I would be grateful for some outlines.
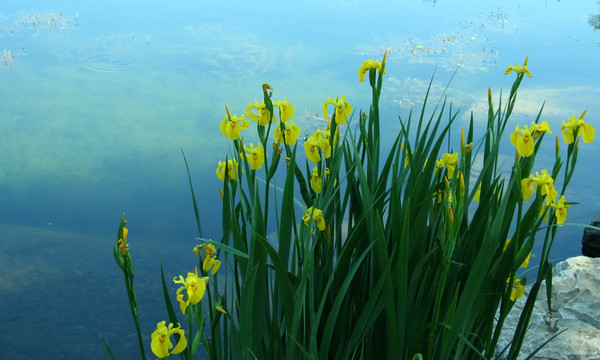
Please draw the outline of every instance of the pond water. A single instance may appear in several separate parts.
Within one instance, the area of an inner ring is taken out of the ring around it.
[[[0,335],[3,359],[66,358],[107,359],[99,335],[105,336],[119,358],[137,358],[137,344],[120,271],[113,261],[112,248],[122,212],[129,221],[131,250],[136,268],[136,287],[141,308],[143,333],[149,338],[157,322],[166,318],[158,280],[162,260],[167,278],[192,270],[197,261],[191,252],[197,235],[182,150],[186,152],[199,201],[204,236],[218,239],[220,231],[218,180],[214,169],[228,152],[227,142],[217,129],[227,107],[240,116],[250,101],[261,100],[261,86],[265,81],[273,85],[275,100],[289,99],[296,109],[295,121],[305,133],[326,125],[319,119],[323,100],[344,94],[356,109],[368,109],[370,88],[357,80],[357,69],[365,59],[378,58],[389,51],[381,108],[388,130],[382,141],[390,140],[398,128],[396,117],[420,106],[433,73],[432,98],[437,102],[452,77],[445,95],[461,109],[458,126],[466,126],[471,112],[480,123],[486,120],[488,86],[495,95],[509,92],[514,76],[503,76],[505,68],[528,57],[533,79],[524,79],[510,127],[531,123],[544,103],[543,120],[548,121],[557,135],[561,121],[587,110],[586,121],[600,130],[600,32],[598,28],[599,1],[447,1],[214,1],[106,1],[88,4],[78,1],[27,1],[5,0],[0,18],[0,314],[5,330]],[[569,201],[580,203],[569,209],[569,223],[588,223],[600,206],[598,157],[600,141],[581,145],[578,169],[567,193]],[[559,230],[552,257],[555,261],[580,254],[582,227],[565,226]],[[515,152],[507,139],[502,155],[511,160]],[[551,165],[553,150],[538,160]]]

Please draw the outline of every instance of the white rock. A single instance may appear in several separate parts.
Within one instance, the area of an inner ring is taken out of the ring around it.
[[[532,359],[557,360],[600,360],[600,258],[591,258],[583,256],[578,256],[566,260],[557,264],[553,270],[552,297],[552,315],[548,314],[546,291],[546,283],[542,284],[531,318],[530,327],[524,340],[519,359],[524,359],[530,354],[541,344],[558,332],[565,330],[537,353]],[[498,348],[500,349],[511,340],[521,312],[526,300],[525,296],[516,302],[505,322]],[[531,286],[527,286],[526,291],[527,295]]]

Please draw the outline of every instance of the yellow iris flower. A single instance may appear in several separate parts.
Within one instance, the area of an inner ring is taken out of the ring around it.
[[[269,123],[271,119],[271,115],[263,100],[260,104],[256,100],[254,104],[250,103],[248,107],[245,110],[246,115],[252,120],[259,123],[260,126],[265,126]],[[258,114],[253,113],[251,109],[257,109]],[[273,114],[273,120],[276,120],[275,114]]]
[[[321,159],[321,151],[324,158],[329,158],[331,155],[331,147],[329,143],[329,135],[326,131],[318,130],[310,136],[304,143],[305,152],[308,160],[315,163],[319,162]]]
[[[563,121],[563,126],[562,124],[561,129],[565,143],[572,144],[575,140],[575,136],[582,135],[584,143],[589,143],[593,141],[595,137],[595,129],[592,125],[585,123],[583,119],[587,111],[586,109],[578,119],[574,115],[568,118],[568,122]]]
[[[273,107],[278,107],[280,111],[280,120],[284,122],[285,122],[292,118],[295,112],[295,109],[293,105],[289,103],[290,102],[286,99],[287,100],[273,102]]]
[[[162,321],[157,324],[157,328],[151,335],[151,348],[153,353],[159,358],[165,358],[172,354],[177,354],[182,352],[187,347],[187,340],[184,331],[181,329],[179,323],[177,327],[173,327],[172,323],[169,324],[168,328],[165,326],[166,322]],[[179,339],[176,346],[171,352],[169,350],[174,347],[169,337],[174,334],[179,334]]]
[[[534,187],[536,191],[541,191],[541,195],[546,196],[545,201],[546,204],[549,204],[555,201],[558,194],[556,190],[553,185],[554,180],[549,174],[547,170],[543,169],[541,173],[537,172],[529,177],[521,180],[521,184],[523,196],[524,200],[529,200],[533,194]]]
[[[285,130],[282,132],[280,126],[276,127],[274,131],[274,135],[276,143],[279,144],[285,141],[285,144],[290,146],[294,144],[297,140],[301,133],[301,129],[296,125],[293,120],[288,123],[284,123]]]
[[[387,51],[384,55],[383,62],[378,61],[380,60],[375,60],[371,59],[364,61],[358,71],[359,81],[360,82],[364,82],[365,74],[370,71],[383,71],[382,75],[383,74],[385,74],[384,66],[387,53]]]
[[[510,297],[511,301],[515,301],[524,295],[525,289],[523,285],[521,283],[520,279],[515,279],[513,284],[514,286],[511,292],[511,296]]]
[[[524,74],[531,78],[532,76],[529,70],[527,65],[528,61],[528,56],[527,56],[522,67],[520,64],[514,65],[510,65],[507,69],[504,74],[506,75],[512,72],[513,71],[519,75]]]
[[[262,168],[265,158],[264,149],[260,143],[255,147],[254,147],[253,143],[250,143],[249,146],[244,146],[244,150],[246,151],[246,156],[247,160],[250,165],[251,169],[256,170]]]
[[[343,94],[340,99],[336,97],[334,101],[330,98],[324,102],[322,109],[323,115],[326,120],[330,120],[327,109],[327,105],[332,104],[335,108],[335,119],[336,123],[341,125],[346,124],[348,117],[352,114],[353,108],[346,100],[346,98]]]
[[[550,205],[554,210],[555,208],[555,214],[557,219],[557,223],[558,225],[562,225],[566,221],[567,215],[567,209],[571,207],[571,205],[569,205],[565,204],[565,199],[564,195],[561,195],[561,196],[557,203],[555,202],[551,203]]]
[[[186,309],[191,305],[194,305],[200,302],[204,295],[208,281],[208,277],[199,278],[197,268],[196,268],[194,273],[188,273],[188,274],[185,280],[182,275],[179,275],[179,280],[176,276],[173,280],[174,283],[179,284],[183,284],[176,292],[176,296],[177,300],[180,304],[180,309],[185,316]],[[186,290],[187,300],[184,301],[184,295],[180,293],[184,290]]]
[[[534,132],[533,133],[534,139],[537,139],[542,133],[546,133],[553,134],[551,130],[547,121],[542,121],[544,122],[538,123],[540,124],[532,123],[532,127],[534,128]]]
[[[215,275],[218,270],[219,270],[221,263],[215,256],[216,252],[214,245],[208,244],[208,245],[200,246],[204,248],[205,255],[204,253],[203,270],[204,272],[208,272],[212,267],[211,275]]]
[[[222,134],[233,140],[235,140],[239,138],[241,134],[241,130],[245,130],[245,129],[249,128],[249,123],[243,115],[240,117],[235,116],[230,116],[229,112],[228,110],[228,115],[220,124],[220,130]]]
[[[525,124],[524,129],[520,129],[518,125],[515,130],[510,136],[510,140],[512,144],[516,147],[518,152],[520,156],[525,157],[531,156],[533,154],[535,146],[534,145],[534,138],[532,135],[535,130],[533,126],[530,128]]]
[[[319,174],[318,169],[317,167],[314,167],[312,173],[310,181],[310,183],[312,190],[316,193],[321,193],[322,189],[322,178]],[[329,169],[325,169],[325,175],[329,175]]]
[[[449,178],[453,178],[454,172],[456,168],[458,161],[458,153],[446,153],[442,154],[442,159],[438,160],[436,160],[436,170],[445,166],[447,169]]]
[[[238,166],[237,160],[233,159],[227,161],[227,166],[226,166],[225,162],[221,161],[219,161],[218,166],[216,170],[216,174],[221,181],[224,181],[225,175],[225,167],[227,167],[227,175],[229,180],[233,181],[237,178],[236,174]]]
[[[322,210],[315,208],[311,207],[306,210],[306,212],[302,218],[305,225],[308,226],[311,219],[311,213],[312,215],[312,219],[316,224],[319,231],[324,231],[326,228],[326,224],[324,219]]]

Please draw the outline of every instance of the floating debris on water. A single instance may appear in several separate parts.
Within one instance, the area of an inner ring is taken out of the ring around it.
[[[39,13],[32,14],[23,18],[22,22],[24,27],[33,27],[34,31],[46,28],[49,32],[59,27],[64,34],[67,29],[79,26],[79,13],[75,14],[75,17],[71,17],[65,12],[53,12],[43,14]],[[15,28],[11,28],[11,32],[14,32]]]
[[[22,48],[21,50],[15,53],[16,52],[11,52],[11,50],[4,49],[1,55],[0,56],[0,66],[4,66],[10,70],[12,70],[12,60],[17,58],[19,56],[25,55],[26,53],[25,48]]]

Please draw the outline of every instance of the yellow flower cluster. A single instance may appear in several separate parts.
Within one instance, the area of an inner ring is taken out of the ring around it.
[[[300,135],[301,129],[290,120],[295,112],[295,107],[286,100],[273,102],[273,106],[279,109],[281,124],[274,129],[275,144],[274,148],[284,141],[286,145],[293,145]],[[238,140],[241,135],[241,131],[249,128],[249,123],[243,114],[240,118],[231,114],[227,106],[226,107],[227,117],[220,124],[220,131],[231,140]],[[264,101],[260,102],[249,103],[244,113],[253,121],[258,122],[259,126],[267,126],[271,120],[271,114]],[[243,137],[241,142],[251,169],[256,170],[261,169],[266,159],[266,154],[262,144],[257,144],[256,148],[252,142],[247,146],[243,144]],[[226,163],[220,160],[216,172],[218,178],[222,181],[226,178],[231,181],[238,179],[238,162],[233,158]],[[242,151],[240,158],[245,157]],[[267,89],[272,89],[266,83]],[[272,119],[276,119],[274,113]]]
[[[534,187],[536,191],[541,191],[541,195],[545,196],[545,203],[548,205],[556,200],[558,194],[554,186],[554,182],[553,178],[549,175],[547,170],[543,169],[541,173],[537,172],[529,177],[521,180],[521,184],[524,201],[530,199],[533,193]]]
[[[259,104],[257,100],[253,103],[249,103],[248,107],[246,108],[245,113],[251,120],[257,122],[260,126],[264,126],[268,125],[271,120],[271,114],[264,101],[264,100]],[[281,121],[285,122],[292,118],[295,112],[295,107],[286,100],[281,101],[277,101],[273,103],[273,107],[279,108],[280,112]],[[274,121],[277,119],[274,113],[272,119]],[[256,109],[256,113],[252,112]]]
[[[561,225],[566,221],[567,213],[567,209],[569,209],[571,205],[565,204],[566,200],[563,194],[557,201],[558,193],[554,186],[554,179],[549,175],[548,171],[544,169],[541,173],[537,172],[529,177],[521,180],[522,191],[524,200],[530,199],[533,194],[533,190],[540,192],[541,196],[545,196],[545,205],[541,212],[545,211],[548,207],[554,208],[558,226]]]

